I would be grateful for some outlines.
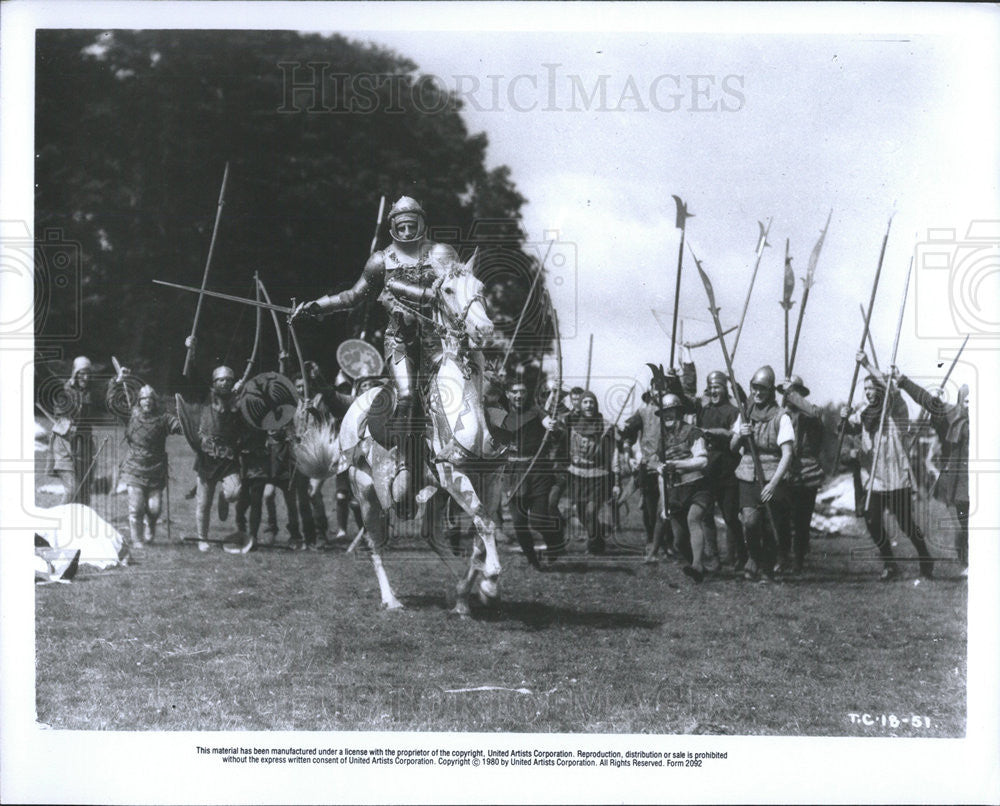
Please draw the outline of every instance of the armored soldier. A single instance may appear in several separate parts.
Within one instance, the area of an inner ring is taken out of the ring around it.
[[[790,417],[775,401],[775,376],[772,367],[764,365],[751,378],[750,404],[748,410],[749,422],[744,422],[741,414],[734,422],[730,450],[741,450],[742,456],[734,474],[739,480],[741,515],[750,560],[743,576],[751,580],[769,581],[773,578],[777,549],[770,529],[765,522],[764,504],[768,505],[775,529],[779,535],[788,527],[789,497],[786,476],[792,461],[795,435]],[[764,478],[757,479],[749,443],[750,438],[754,441]]]
[[[125,439],[128,445],[128,453],[122,465],[122,478],[127,486],[128,498],[128,515],[132,544],[135,548],[143,543],[151,543],[155,538],[157,522],[161,511],[162,492],[167,482],[168,465],[166,447],[166,440],[169,435],[182,433],[180,423],[174,415],[165,412],[153,387],[145,384],[139,391],[137,403],[131,411],[125,430]]]
[[[781,404],[787,411],[791,419],[796,438],[793,461],[788,477],[790,504],[790,534],[792,539],[793,569],[797,574],[803,570],[804,561],[809,549],[810,529],[817,493],[823,481],[824,476],[819,460],[823,437],[823,426],[820,409],[806,399],[810,392],[799,375],[793,375],[776,388],[783,396]],[[781,535],[785,544],[779,547],[779,570],[786,570],[789,552],[788,539],[789,531]]]
[[[912,472],[903,443],[903,434],[908,422],[908,410],[898,391],[894,388],[889,391],[888,407],[881,434],[878,465],[871,468],[872,480],[870,505],[864,513],[867,528],[883,559],[882,582],[898,578],[899,572],[892,550],[886,526],[886,510],[894,517],[901,531],[908,536],[919,557],[921,577],[933,578],[933,561],[929,553],[924,536],[914,517],[912,505],[913,497]],[[862,452],[874,457],[879,438],[879,428],[886,391],[885,377],[870,363],[864,352],[859,352],[856,360],[870,372],[863,383],[867,406],[852,414],[845,405],[841,410],[841,417],[847,420],[847,433],[861,433]]]
[[[386,362],[397,392],[397,406],[393,422],[390,426],[390,437],[397,452],[397,471],[392,485],[393,497],[402,510],[409,511],[413,492],[410,476],[420,477],[419,471],[414,472],[420,441],[414,438],[418,423],[417,373],[429,364],[431,354],[439,346],[422,325],[423,314],[410,300],[420,298],[429,303],[442,276],[441,267],[448,267],[459,260],[453,247],[428,240],[424,210],[414,199],[403,196],[391,208],[388,218],[392,243],[384,249],[373,253],[356,283],[348,290],[301,304],[292,316],[313,315],[351,309],[375,293],[390,315],[384,341]]]

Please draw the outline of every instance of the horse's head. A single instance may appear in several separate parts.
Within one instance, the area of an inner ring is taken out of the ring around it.
[[[494,332],[494,326],[487,312],[482,282],[474,276],[473,269],[476,253],[466,264],[456,263],[444,268],[443,278],[440,285],[439,292],[443,316],[452,326],[462,329],[468,335],[473,348],[482,347]]]

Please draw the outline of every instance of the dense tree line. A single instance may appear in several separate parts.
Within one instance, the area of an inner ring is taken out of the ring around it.
[[[36,239],[73,244],[78,281],[57,286],[49,247],[36,250],[39,306],[36,334],[40,351],[55,343],[67,357],[88,352],[99,365],[114,354],[164,389],[178,374],[197,298],[151,284],[153,278],[199,286],[209,246],[225,163],[231,168],[209,281],[210,289],[252,297],[252,273],[258,270],[276,303],[347,288],[365,265],[381,196],[411,195],[423,203],[435,236],[456,246],[464,259],[480,246],[479,269],[501,328],[510,335],[539,262],[534,250],[526,249],[519,221],[523,202],[506,167],[486,168],[486,135],[468,133],[456,98],[419,76],[416,65],[396,53],[341,37],[258,31],[117,31],[39,30],[36,51]],[[253,341],[255,316],[251,308],[206,299],[199,327],[199,356],[204,362],[223,361],[241,370]],[[344,337],[378,333],[381,313],[375,305],[368,320],[363,311],[299,328],[305,354],[332,375],[336,370],[334,348]],[[514,360],[552,349],[551,325],[540,288],[534,295]],[[262,339],[262,368],[275,367],[276,345],[273,335]],[[79,321],[79,339],[68,345],[63,340],[67,321]],[[371,76],[363,85],[343,77]],[[383,225],[379,246],[389,238]]]

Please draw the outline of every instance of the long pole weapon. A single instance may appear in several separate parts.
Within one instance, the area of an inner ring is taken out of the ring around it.
[[[681,230],[681,236],[679,246],[675,288],[673,318],[671,334],[670,359],[669,367],[674,367],[675,347],[677,333],[678,315],[683,257],[686,229],[686,220],[694,215],[689,212],[686,205],[678,195],[672,195],[677,208],[675,226]]]
[[[226,161],[220,192],[215,220],[202,281],[199,298],[196,307],[190,335],[190,346],[188,347],[183,368],[183,375],[187,377],[193,356],[197,326],[202,306],[203,298],[207,282],[219,225],[224,205],[225,192],[229,170],[229,162]]]
[[[256,307],[290,316],[295,312],[293,308],[260,301],[253,299],[212,291],[201,292],[199,288],[155,279],[152,283],[181,290],[197,293],[202,293],[206,296]]]
[[[589,337],[588,352],[586,375],[585,386],[585,390],[589,391],[592,361],[593,343],[593,334],[591,333]]]
[[[870,503],[878,462],[880,457],[883,433],[893,385],[893,380],[891,372],[886,381],[882,406],[879,423],[877,439],[875,445],[871,471],[869,475],[865,504],[865,509],[867,513]],[[893,346],[890,367],[895,365],[902,326],[913,263],[912,255],[907,273]]]
[[[500,367],[502,370],[506,364],[514,345],[522,323],[531,300],[536,286],[542,275],[544,267],[555,241],[551,239],[545,254],[533,279],[518,318],[514,331],[506,349]]]
[[[550,401],[545,402],[552,407],[549,416],[554,418],[558,409],[560,395],[563,379],[563,361],[561,347],[561,338],[559,329],[557,312],[552,304],[550,296],[547,291],[545,295],[548,302],[554,330],[557,355],[557,368],[558,376],[556,385],[550,395]],[[508,495],[507,500],[512,500],[543,452],[551,432],[547,430],[528,466]]]
[[[375,253],[379,232],[383,223],[386,199],[383,194],[380,199],[378,215],[373,237],[370,244],[369,257]],[[359,338],[364,339],[366,335],[372,307],[374,300],[370,297],[366,302],[364,307],[363,318],[361,324],[362,329]]]
[[[783,284],[783,298],[779,303],[784,311],[784,366],[785,378],[789,376],[790,372],[789,349],[789,314],[794,303],[791,298],[794,291],[795,279],[791,263],[792,259],[790,255],[790,240],[786,237],[786,243]]]
[[[786,371],[786,377],[791,374],[794,365],[801,329],[810,289],[814,283],[814,276],[817,263],[828,229],[832,215],[832,208],[831,208],[827,221],[811,253],[806,274],[803,280],[803,294],[790,357],[788,367]]]
[[[882,244],[877,269],[873,283],[865,320],[864,327],[858,350],[863,351],[869,332],[872,313],[892,221],[892,216],[890,216]],[[842,418],[840,423],[838,439],[833,466],[833,472],[836,473],[838,466],[846,430],[847,418]],[[860,368],[860,364],[856,362],[846,405],[849,412],[852,403]]]
[[[763,254],[764,248],[771,246],[767,241],[767,236],[771,226],[772,219],[768,217],[767,228],[758,220],[759,232],[759,240],[756,252],[756,257],[755,264],[750,283],[745,300],[731,355],[734,361],[738,346],[755,281]]]
[[[75,500],[79,492],[95,467],[100,456],[109,441],[110,437],[105,437],[95,454],[88,468],[75,487],[71,500]]]
[[[868,331],[868,343],[874,365],[875,365],[876,369],[880,369],[880,367],[875,350],[874,342],[873,341],[870,330]],[[863,304],[859,303],[859,308],[863,321],[865,317],[865,312]]]
[[[951,375],[956,366],[961,355],[965,348],[970,336],[967,334],[961,346],[952,361],[939,387],[942,391],[946,386]],[[929,416],[929,413],[926,409],[922,409],[917,420],[917,424],[924,423]]]
[[[695,262],[709,300],[709,310],[712,315],[719,338],[721,348],[732,388],[736,390],[740,388],[737,383],[730,354],[722,337],[722,329],[719,317],[719,308],[716,304],[713,287],[699,260],[689,245],[689,249]],[[757,483],[762,488],[767,484],[755,441],[751,435],[747,440],[750,451]],[[776,545],[780,544],[777,528],[771,509],[770,502],[764,502],[764,506]],[[748,402],[738,394],[736,396],[740,411],[742,422],[746,424],[750,423]]]

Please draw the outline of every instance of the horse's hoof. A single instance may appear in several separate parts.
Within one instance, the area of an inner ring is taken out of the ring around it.
[[[451,610],[448,611],[450,615],[457,616],[461,618],[467,618],[471,617],[471,611],[467,601],[459,599]]]
[[[500,594],[498,581],[495,579],[489,579],[483,578],[479,583],[477,590],[479,599],[482,604],[487,607],[495,607],[499,602]]]
[[[382,609],[389,611],[397,611],[405,609],[403,604],[399,600],[393,599],[391,602],[382,602]]]

